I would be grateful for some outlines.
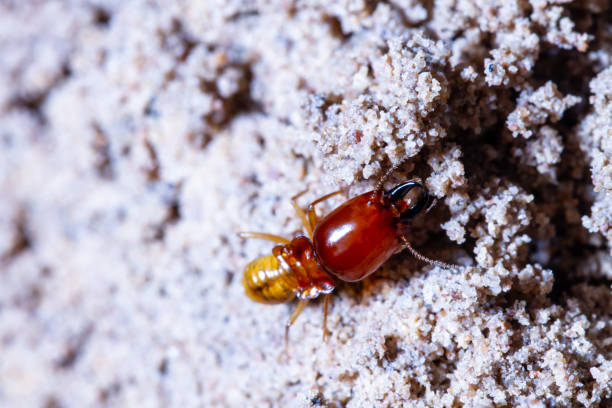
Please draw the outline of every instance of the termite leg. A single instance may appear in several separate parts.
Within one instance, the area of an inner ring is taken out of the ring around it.
[[[286,245],[290,243],[290,240],[280,236],[272,234],[267,233],[253,232],[239,232],[239,236],[243,239],[247,239],[252,238],[262,239]]]
[[[323,309],[324,313],[323,322],[323,341],[327,341],[327,337],[329,334],[329,332],[327,328],[327,320],[329,303],[331,295],[330,294],[326,294],[324,298],[324,302]]]
[[[308,220],[303,210],[297,202],[297,198],[298,198],[308,191],[307,189],[292,197],[292,203],[295,210],[298,216],[301,220],[307,232],[309,238],[312,239],[313,233],[313,227]]]
[[[330,198],[335,195],[342,193],[345,190],[337,190],[337,191],[330,193],[319,198],[312,202],[308,207],[308,219],[312,230],[316,226],[317,222],[317,218],[315,210],[316,203],[317,204],[326,200]]]
[[[295,308],[286,324],[285,329],[285,347],[288,348],[289,330],[308,302],[308,298],[304,300],[300,300],[296,308]]]

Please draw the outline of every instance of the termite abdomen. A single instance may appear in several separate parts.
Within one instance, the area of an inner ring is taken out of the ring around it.
[[[321,268],[314,253],[312,245],[309,239],[303,236],[295,237],[288,245],[280,245],[273,248],[272,255],[263,256],[250,263],[244,268],[243,283],[248,296],[253,300],[262,303],[274,304],[288,302],[297,296],[301,300],[316,298],[320,293],[330,293],[334,288],[333,280],[326,271]]]

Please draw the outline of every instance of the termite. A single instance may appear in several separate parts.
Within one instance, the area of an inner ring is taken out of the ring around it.
[[[240,237],[265,239],[279,244],[272,249],[272,254],[259,257],[244,268],[243,285],[249,298],[259,303],[276,304],[289,302],[296,298],[300,300],[285,325],[285,342],[288,343],[289,329],[310,300],[325,294],[324,302],[323,339],[327,337],[327,320],[329,296],[335,288],[335,279],[350,282],[360,281],[373,273],[393,255],[405,247],[418,259],[444,268],[457,268],[458,266],[427,258],[416,251],[411,245],[407,237],[412,219],[430,208],[431,200],[426,188],[419,179],[406,181],[386,191],[383,185],[388,176],[400,165],[396,165],[383,176],[374,190],[359,195],[347,201],[319,220],[314,206],[343,191],[336,191],[314,200],[308,207],[306,212],[298,205],[297,200],[304,192],[292,197],[292,203],[308,235],[299,235],[291,240],[272,234],[257,232],[241,232]]]

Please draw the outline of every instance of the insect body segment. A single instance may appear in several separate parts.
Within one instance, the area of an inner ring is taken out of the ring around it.
[[[369,192],[356,197],[346,202],[326,216],[315,228],[313,241],[317,253],[326,269],[333,275],[342,280],[352,282],[360,280],[375,271],[394,253],[403,246],[397,234],[396,218],[389,203],[385,202],[379,193]]]
[[[375,271],[395,253],[404,246],[402,235],[409,231],[409,222],[424,209],[429,201],[428,193],[421,184],[415,181],[410,181],[399,185],[388,192],[376,190],[362,194],[346,202],[326,216],[315,228],[313,240],[316,252],[327,271],[341,280],[350,282],[362,280]]]
[[[301,300],[312,299],[324,294],[332,292],[335,286],[329,274],[320,267],[315,256],[311,242],[307,237],[299,236],[286,245],[280,245],[273,248],[272,255],[263,256],[252,262],[245,267],[243,278],[243,284],[247,294],[252,300],[262,303],[274,304],[287,302],[296,297]]]
[[[273,255],[269,255],[260,257],[246,266],[244,270],[243,279],[243,285],[249,298],[260,303],[275,304],[283,303],[291,301],[296,295],[294,289],[297,285],[297,279],[290,269]]]

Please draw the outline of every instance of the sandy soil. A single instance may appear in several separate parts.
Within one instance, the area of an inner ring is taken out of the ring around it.
[[[253,407],[339,407],[612,406],[612,6],[607,0],[271,1],[8,1],[0,5],[0,405],[10,407],[156,406]],[[346,192],[320,206],[320,214],[374,185],[386,169],[406,158],[387,185],[420,176],[439,202],[429,213],[415,220],[410,240],[426,256],[466,266],[455,271],[421,263],[406,251],[392,257],[376,274],[357,284],[339,284],[330,309],[328,341],[322,341],[322,301],[312,302],[292,327],[289,349],[284,351],[284,324],[296,303],[271,307],[251,302],[242,289],[242,268],[254,258],[271,252],[270,242],[238,239],[238,230],[264,231],[289,237],[302,230],[289,198],[308,187],[301,204],[342,187]]]

